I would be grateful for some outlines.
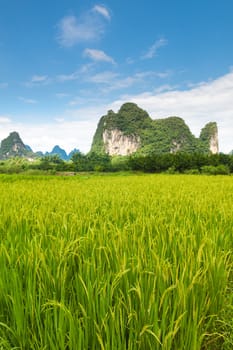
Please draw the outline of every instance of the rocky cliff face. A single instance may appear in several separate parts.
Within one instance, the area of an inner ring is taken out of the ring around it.
[[[199,138],[201,146],[207,148],[212,154],[216,154],[219,153],[218,133],[218,130],[217,125],[215,122],[211,122],[207,124],[206,124],[204,128],[202,129],[200,134],[200,138]]]
[[[217,129],[210,138],[210,152],[213,154],[218,154],[219,152],[218,134],[218,133]]]
[[[140,146],[140,137],[135,135],[124,135],[121,130],[116,129],[112,129],[114,130],[104,130],[103,134],[103,138],[104,148],[106,152],[107,153],[112,156],[113,155],[129,155],[137,151]]]
[[[160,153],[175,153],[179,151],[187,152],[218,153],[218,133],[216,123],[208,123],[202,130],[199,138],[196,138],[191,132],[189,128],[185,123],[183,119],[178,117],[171,117],[163,119],[152,120],[146,111],[143,110],[133,103],[125,103],[117,113],[110,111],[100,119],[92,143],[91,152],[100,153],[106,153],[112,156],[119,155],[129,155],[137,151],[141,154]]]

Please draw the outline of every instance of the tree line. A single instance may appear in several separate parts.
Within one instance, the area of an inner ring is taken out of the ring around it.
[[[233,155],[224,154],[184,153],[185,152],[143,155],[136,154],[129,156],[125,156],[111,157],[106,154],[99,154],[92,152],[85,155],[81,152],[77,152],[72,155],[71,161],[64,161],[57,155],[51,155],[45,156],[33,162],[26,161],[26,158],[13,158],[0,162],[0,173],[16,173],[29,171],[53,173],[62,172],[106,172],[129,171],[138,171],[148,173],[171,173],[208,174],[212,175],[223,174],[229,174],[233,173]]]

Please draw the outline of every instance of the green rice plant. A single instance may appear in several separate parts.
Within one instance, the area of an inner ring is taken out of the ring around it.
[[[179,175],[77,176],[73,177],[1,175],[0,183],[0,349],[85,349],[160,350],[189,349],[198,350],[233,349],[233,313],[232,302],[233,280],[232,241],[233,221],[231,206],[233,198],[233,185],[231,177],[217,177]]]

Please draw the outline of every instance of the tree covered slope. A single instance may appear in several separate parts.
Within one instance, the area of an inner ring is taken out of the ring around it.
[[[218,143],[217,126],[215,122],[208,123],[202,130],[199,139],[194,136],[182,118],[174,116],[169,118],[153,120],[148,113],[133,103],[125,103],[116,114],[111,110],[104,116],[99,121],[96,132],[93,139],[91,151],[97,153],[107,153],[111,155],[124,155],[136,152],[141,154],[160,153],[172,153],[180,151],[189,152],[218,153]]]

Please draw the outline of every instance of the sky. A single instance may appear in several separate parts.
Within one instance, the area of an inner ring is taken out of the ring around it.
[[[232,19],[233,0],[108,0],[102,1],[76,0],[0,0],[0,140],[6,138],[11,131],[18,131],[24,143],[31,146],[34,151],[50,151],[57,144],[68,152],[75,148],[85,153],[90,150],[91,144],[99,119],[111,109],[117,112],[124,102],[134,102],[140,107],[146,110],[153,119],[179,116],[184,119],[194,135],[198,136],[206,123],[216,121],[218,125],[220,151],[226,153],[233,151],[233,23]]]

